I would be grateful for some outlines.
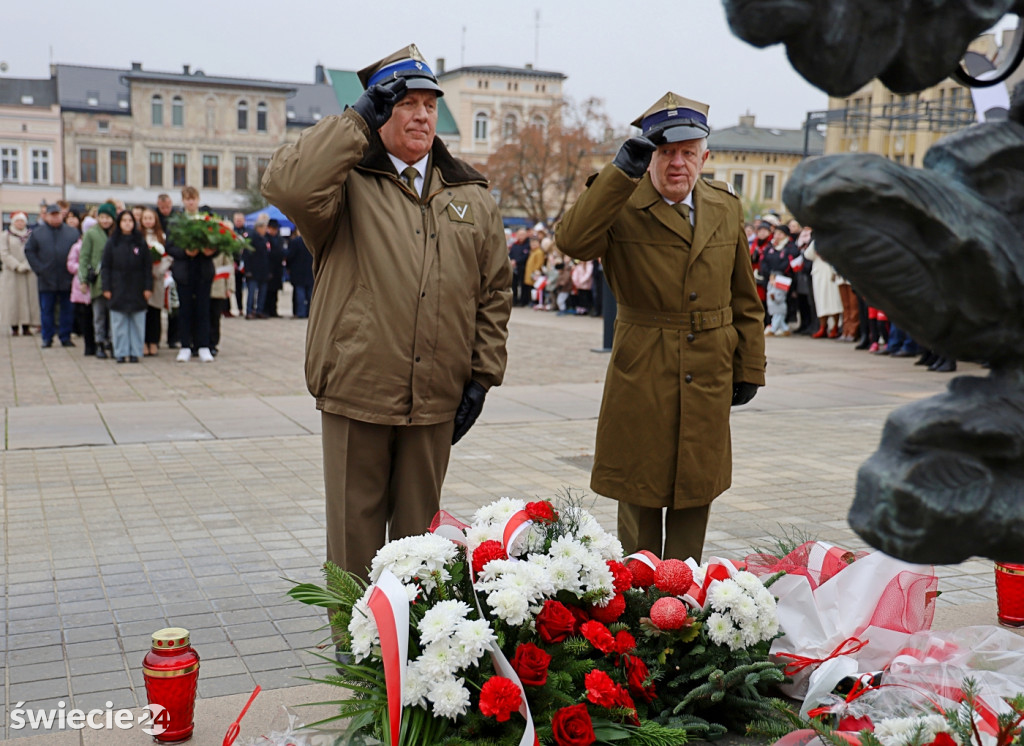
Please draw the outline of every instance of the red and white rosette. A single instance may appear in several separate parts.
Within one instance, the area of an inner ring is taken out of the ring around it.
[[[693,608],[702,610],[706,608],[708,592],[722,581],[733,577],[742,568],[730,560],[712,556],[704,569],[704,578],[702,583],[698,584],[695,580],[687,593],[682,596],[682,600]],[[693,572],[695,578],[700,567],[691,557],[685,561]]]
[[[398,746],[401,728],[406,671],[408,659],[409,625],[409,601],[404,586],[393,573],[385,569],[374,584],[368,602],[368,606],[377,626],[381,645],[381,656],[384,668],[388,705],[391,742],[392,746]]]

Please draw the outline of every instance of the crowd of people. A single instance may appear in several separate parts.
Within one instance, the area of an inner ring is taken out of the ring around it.
[[[560,252],[544,223],[536,223],[533,228],[506,229],[506,240],[513,269],[513,304],[542,311],[553,311],[561,315],[602,316],[603,274],[600,260],[579,261]]]
[[[278,317],[278,298],[286,278],[293,286],[292,317],[308,318],[313,282],[312,258],[297,230],[285,239],[278,221],[261,212],[252,231],[246,229],[246,214],[237,211],[232,217],[232,229],[247,242],[244,250],[234,256],[214,249],[184,249],[170,240],[170,221],[179,212],[192,219],[214,212],[201,205],[197,188],[184,187],[179,209],[168,194],[160,194],[155,205],[127,205],[113,199],[79,213],[66,200],[41,207],[39,221],[30,227],[26,213],[14,212],[9,227],[0,234],[0,321],[14,337],[40,334],[42,348],[53,348],[55,337],[62,347],[76,347],[73,336],[81,338],[86,356],[132,363],[158,355],[162,339],[166,349],[177,350],[177,362],[213,362],[220,349],[220,318],[240,316],[250,320]]]
[[[917,344],[908,334],[890,321],[883,310],[870,306],[849,282],[815,250],[813,230],[810,226],[802,226],[794,219],[784,223],[776,213],[767,213],[754,222],[745,224],[759,295],[765,307],[765,336],[788,336],[795,334],[853,344],[855,349],[898,358],[918,357],[916,364],[936,372],[956,372],[956,361]]]

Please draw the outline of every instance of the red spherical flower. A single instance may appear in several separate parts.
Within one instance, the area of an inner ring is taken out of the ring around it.
[[[655,572],[655,586],[664,592],[674,595],[682,595],[688,591],[693,581],[692,571],[682,560],[670,559],[662,562]]]
[[[576,628],[576,621],[574,616],[564,604],[551,600],[546,600],[542,609],[536,618],[535,622],[537,633],[545,643],[551,644],[561,642],[573,635]]]
[[[220,234],[224,234],[228,231],[223,227],[221,227],[219,231]]]
[[[622,687],[614,682],[607,673],[599,669],[594,669],[585,676],[586,698],[592,703],[598,706],[608,708],[620,706]]]
[[[623,564],[613,560],[608,560],[606,563],[613,576],[614,590],[618,593],[623,593],[633,587],[633,576],[630,570]]]
[[[499,676],[493,676],[484,683],[480,695],[480,710],[483,715],[496,718],[499,723],[508,721],[512,713],[518,711],[522,700],[520,689],[509,679]]]
[[[626,603],[625,598],[620,592],[611,599],[607,605],[603,607],[595,605],[590,608],[590,617],[602,623],[608,624],[615,623],[624,612],[626,608]]]
[[[655,575],[655,571],[646,563],[640,560],[633,559],[626,567],[631,572],[633,586],[638,588],[645,589],[654,584]]]
[[[472,558],[472,566],[474,577],[476,577],[490,561],[498,559],[507,559],[508,555],[501,543],[494,540],[483,541],[474,551]]]
[[[510,662],[523,684],[529,686],[542,686],[546,683],[551,656],[541,648],[531,643],[523,643],[518,645],[515,654]]]
[[[659,630],[675,630],[683,628],[687,623],[687,606],[676,597],[667,596],[657,600],[651,607],[650,616],[651,621]]]
[[[615,653],[622,654],[629,653],[636,648],[636,640],[630,633],[625,630],[622,630],[615,634]]]
[[[549,501],[528,502],[525,507],[525,511],[531,520],[538,523],[553,523],[557,520],[558,514]]]
[[[649,671],[647,666],[642,659],[636,656],[631,656],[626,660],[625,667],[629,691],[638,696],[647,702],[651,702],[656,696],[654,683],[645,684],[649,675]]]
[[[552,718],[552,735],[557,746],[589,746],[596,742],[596,736],[594,732],[592,722],[586,704],[581,704],[560,708]]]
[[[598,650],[604,653],[612,653],[615,649],[615,638],[604,624],[594,620],[584,623],[580,628],[580,633]]]

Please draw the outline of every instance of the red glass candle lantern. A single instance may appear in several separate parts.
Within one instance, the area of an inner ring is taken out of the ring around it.
[[[193,719],[199,669],[199,656],[190,645],[189,632],[182,628],[165,628],[152,634],[152,649],[146,655],[143,662],[143,672],[149,704],[162,706],[165,710],[154,717],[155,730],[164,729],[161,733],[154,733],[155,740],[162,743],[172,743],[185,741],[191,738],[194,726]]]
[[[995,582],[997,602],[997,613],[999,623],[1008,626],[1019,627],[1024,626],[1024,564],[1002,563],[996,562],[995,567]]]

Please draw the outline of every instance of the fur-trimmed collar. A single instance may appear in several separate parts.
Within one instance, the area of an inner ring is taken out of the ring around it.
[[[442,180],[446,185],[477,184],[486,187],[488,183],[486,177],[464,162],[451,155],[440,138],[435,137],[431,150],[431,167],[440,171]],[[371,132],[368,147],[362,159],[357,165],[359,169],[392,175],[397,179],[398,175],[377,132]]]

